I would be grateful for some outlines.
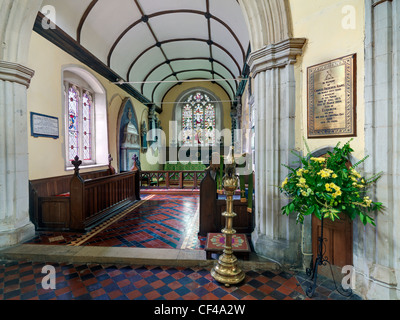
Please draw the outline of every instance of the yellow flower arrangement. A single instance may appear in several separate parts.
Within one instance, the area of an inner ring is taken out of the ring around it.
[[[328,152],[326,157],[311,157],[311,152],[306,144],[308,153],[306,157],[299,156],[302,167],[295,169],[285,165],[290,171],[280,187],[280,191],[288,196],[290,200],[288,204],[282,207],[282,213],[288,215],[293,212],[297,212],[297,222],[303,223],[305,216],[313,214],[320,219],[325,218],[329,218],[333,221],[339,218],[338,214],[342,212],[346,213],[352,220],[358,215],[364,224],[369,223],[374,224],[374,219],[367,214],[367,212],[380,210],[383,205],[379,202],[375,202],[365,194],[368,186],[375,182],[382,174],[378,174],[368,179],[363,177],[355,168],[367,159],[367,156],[352,166],[349,165],[348,158],[349,154],[353,151],[350,146],[350,141],[340,148],[338,143],[332,152]]]

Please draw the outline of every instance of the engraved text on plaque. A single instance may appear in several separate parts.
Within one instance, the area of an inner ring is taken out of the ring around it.
[[[356,136],[356,117],[355,108],[356,106],[355,55],[351,55],[308,68],[308,138],[317,138],[339,136]]]

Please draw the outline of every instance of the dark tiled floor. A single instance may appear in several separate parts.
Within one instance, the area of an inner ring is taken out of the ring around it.
[[[93,230],[84,235],[79,233],[51,232],[38,232],[35,238],[27,242],[31,244],[73,245],[94,246],[127,247],[156,248],[183,249],[204,249],[205,242],[206,238],[197,236],[198,228],[198,205],[199,197],[191,195],[161,195],[150,195],[147,201],[144,195],[142,204],[128,213],[124,215],[114,223],[111,223],[100,232],[97,230]],[[84,236],[88,240],[82,240]]]
[[[210,270],[199,268],[187,268],[127,266],[48,264],[54,266],[56,273],[56,288],[47,290],[42,288],[42,280],[47,275],[41,272],[45,263],[22,262],[6,262],[0,262],[0,300],[310,300],[304,293],[310,280],[302,273],[275,273],[268,271],[248,271],[242,284],[228,288],[216,282],[210,275]],[[27,242],[37,244],[130,247],[189,249],[203,249],[206,239],[198,237],[198,195],[176,195],[158,194],[146,199],[136,208],[127,212],[114,222],[106,222],[103,229],[86,234],[38,232],[35,238]],[[336,291],[332,281],[319,276],[318,287],[312,300],[327,300],[360,299],[355,295],[349,298],[343,297]]]
[[[49,263],[55,270],[55,289],[44,289],[42,283],[49,283],[46,278],[47,274],[41,272],[46,263],[19,262],[1,261],[0,266],[0,300],[311,300],[305,296],[303,285],[305,280],[302,276],[291,272],[282,272],[276,273],[269,271],[262,272],[248,271],[244,280],[241,284],[232,286],[228,288],[215,281],[210,274],[210,270],[199,268],[183,268],[164,267],[100,265],[96,264],[86,265],[59,264]],[[313,299],[318,300],[342,299],[332,288],[327,279],[321,282]],[[356,295],[349,299],[359,299]]]

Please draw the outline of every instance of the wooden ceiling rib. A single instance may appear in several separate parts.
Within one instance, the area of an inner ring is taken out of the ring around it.
[[[93,0],[89,5],[83,14],[80,20],[77,30],[77,42],[80,43],[81,37],[82,28],[86,19],[88,16],[90,12],[94,7],[97,4],[98,0]]]
[[[209,58],[211,62],[211,67],[213,72],[211,73],[212,75],[213,80],[215,76],[214,71],[214,63],[212,62],[213,58],[213,53],[212,42],[211,27],[210,16],[211,18],[210,9],[210,5],[209,0],[206,0],[206,12],[205,16],[207,20],[208,35],[209,43],[210,43],[209,48]]]
[[[246,53],[245,49],[249,44],[249,37],[241,31],[245,24],[237,0],[188,0],[181,8],[180,1],[172,0],[152,0],[151,5],[144,0],[126,0],[113,4],[106,0],[87,0],[80,6],[68,5],[62,0],[51,0],[54,7],[66,8],[65,15],[61,20],[73,27],[71,34],[76,31],[76,41],[79,46],[86,47],[109,68],[122,75],[126,74],[126,82],[133,82],[132,72],[135,72],[135,81],[142,84],[138,87],[138,93],[150,92],[151,86],[146,90],[147,80],[155,77],[164,78],[156,80],[163,81],[173,75],[177,83],[184,80],[179,77],[192,71],[199,76],[209,73],[212,80],[221,81],[225,80],[226,84],[219,85],[233,92],[227,94],[233,99],[239,86],[237,82],[230,80],[242,76],[246,66]],[[153,57],[153,61],[146,62],[143,56],[156,47],[157,55],[148,54]],[[189,46],[184,55],[180,52],[185,46],[162,45],[179,43],[187,41]],[[153,100],[157,89],[169,90],[173,85],[160,88],[159,84],[153,88],[151,95]],[[140,38],[146,28],[151,33],[147,35],[146,42],[141,42]],[[94,41],[90,41],[91,30],[100,30]],[[109,12],[110,20],[105,21],[109,24],[102,24],[105,14]],[[156,95],[164,96],[166,92],[159,90]],[[64,11],[60,9],[56,14],[63,15]],[[216,7],[212,1],[221,1]],[[163,29],[164,25],[168,25],[171,29]],[[222,74],[229,75],[230,79],[226,79]],[[233,24],[241,19],[239,26]],[[101,47],[103,39],[106,46]],[[75,14],[75,21],[70,14]],[[209,65],[203,62],[209,60]],[[203,25],[201,17],[205,19]],[[191,19],[190,15],[196,15]],[[136,65],[140,59],[140,65]],[[129,51],[134,46],[134,50]],[[170,62],[180,62],[174,64]]]
[[[184,38],[180,39],[174,38],[175,39],[171,39],[165,40],[163,41],[153,45],[147,48],[138,55],[134,61],[133,61],[128,69],[127,75],[128,83],[130,80],[130,76],[129,76],[134,66],[139,59],[147,52],[155,47],[159,45],[161,46],[164,44],[174,42],[191,41],[195,41],[209,43],[210,41],[205,39],[191,38]],[[241,72],[241,68],[238,62],[233,56],[226,48],[219,44],[214,42],[211,44],[216,46],[222,50],[228,55],[229,55],[232,60],[235,64],[238,70],[239,75]],[[211,59],[208,56],[207,59]]]
[[[153,102],[155,98],[154,97],[157,87],[172,75],[173,74],[170,74],[166,76],[157,84],[156,84],[152,92],[151,99]],[[193,70],[189,69],[190,70],[182,70],[175,73],[177,74],[191,72],[193,72]],[[197,69],[194,71],[210,72],[211,72],[210,70],[206,69]],[[230,84],[230,83],[226,81],[229,86],[234,96],[235,92],[233,88]],[[190,78],[188,79],[184,79],[187,80],[195,80],[198,78]],[[221,85],[220,87],[225,91],[226,91]],[[220,74],[216,73],[217,75],[221,76]],[[228,94],[228,96],[232,96],[230,95]],[[183,81],[184,80],[180,81],[183,82]],[[179,85],[179,82],[178,83]]]
[[[145,83],[151,74],[158,68],[165,64],[168,64],[172,62],[181,61],[200,60],[205,60],[210,61],[210,63],[216,63],[220,65],[226,69],[230,74],[233,80],[235,78],[234,74],[232,72],[227,66],[220,62],[214,59],[213,58],[211,62],[210,58],[202,57],[193,57],[191,58],[176,58],[166,61],[162,62],[150,70],[143,80],[143,82],[141,85],[141,93],[143,94],[144,87]],[[211,68],[213,69],[209,70],[214,72],[214,68]]]
[[[107,60],[107,64],[110,66],[111,60],[112,55],[116,47],[125,35],[136,26],[140,23],[142,23],[144,19],[139,19],[133,23],[126,28],[118,37],[113,44],[109,52]],[[178,10],[167,10],[154,13],[145,16],[150,20],[152,18],[163,15],[178,13],[189,13],[207,16],[207,12],[195,10],[185,9],[180,9]],[[243,63],[245,60],[245,51],[240,41],[236,35],[230,27],[225,22],[218,18],[210,14],[210,18],[207,23],[210,23],[210,19],[213,19],[223,25],[235,39],[240,49],[243,59]]]

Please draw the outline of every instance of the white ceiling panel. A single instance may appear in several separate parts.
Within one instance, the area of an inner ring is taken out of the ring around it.
[[[193,71],[181,73],[179,74],[179,78],[180,80],[197,79],[210,79],[211,77],[211,73],[202,71],[195,70]]]
[[[154,40],[150,32],[145,24],[141,23],[134,28],[130,30],[118,43],[113,52],[110,62],[110,67],[114,69],[122,76],[126,77],[128,70],[137,57],[150,47],[154,46]],[[161,54],[159,49],[160,48],[155,48],[158,53]],[[162,55],[160,55],[158,59],[163,59]],[[147,53],[143,54],[147,56]]]
[[[218,81],[218,83],[226,92],[230,98],[231,99],[233,100],[234,98],[234,91],[233,93],[232,88],[236,89],[235,88],[234,84],[231,81],[230,84],[232,85],[228,85],[228,83],[224,81]]]
[[[207,60],[200,60],[196,59],[198,60],[183,60],[175,61],[171,62],[171,66],[176,72],[184,70],[195,69],[203,69],[212,70],[212,66],[210,62]]]
[[[198,38],[208,40],[208,36],[207,21],[203,15],[201,15],[190,13],[175,13],[173,14],[167,14],[158,16],[150,19],[149,23],[151,27],[157,36],[158,41],[162,42],[162,41],[171,39],[176,38]]]
[[[227,24],[233,31],[237,36],[242,43],[247,44],[249,43],[249,37],[246,23],[243,16],[240,6],[237,1],[227,0],[215,0],[210,2],[210,13],[218,18]]]
[[[231,53],[239,64],[242,66],[245,61],[245,56],[247,48],[237,42],[230,32],[222,25],[217,22],[211,21],[211,28],[213,37],[212,40],[217,43]],[[243,52],[242,50],[243,47]]]
[[[235,60],[230,57],[226,52],[219,48],[215,46],[213,46],[213,55],[214,59],[223,62],[224,65],[231,70],[233,74],[237,76],[241,74],[241,65],[239,64],[240,70],[238,67],[235,62]]]
[[[55,0],[44,0],[41,7],[44,15],[45,14],[49,19],[54,11],[55,15],[55,19],[54,23],[73,38],[73,39],[77,40],[77,28],[84,12],[88,6],[91,2],[91,0],[71,0],[67,1]],[[47,9],[46,6],[50,6]]]
[[[188,40],[189,41],[176,41],[164,44],[162,46],[164,51],[170,60],[177,58],[205,57],[209,57],[209,46],[204,42]]]
[[[232,79],[236,78],[236,76],[232,76],[232,74],[224,67],[218,64],[214,64],[214,71],[225,79]]]
[[[164,57],[161,52],[159,48],[155,47],[148,51],[141,58],[137,60],[130,72],[129,77],[130,82],[143,81],[144,78],[148,73],[151,70],[163,61],[164,61]]]
[[[160,81],[165,79],[166,75],[171,75],[172,71],[168,65],[162,65],[162,66],[158,68],[148,76],[146,82],[143,86],[143,93],[147,96],[151,96],[153,88],[157,85],[158,85]],[[175,78],[173,77],[173,79],[177,79]]]
[[[82,28],[81,35],[81,44],[87,48],[90,52],[99,52],[101,55],[101,60],[106,61],[109,51],[116,40],[134,21],[138,20],[141,16],[137,11],[135,4],[130,0],[118,0],[118,7],[111,1],[106,1],[102,0],[97,2],[88,15]]]
[[[185,9],[205,11],[206,9],[206,4],[205,0],[137,0],[146,15],[149,15],[156,12],[171,10],[176,10]]]
[[[174,76],[170,76],[164,80],[164,82],[157,84],[159,85],[154,85],[152,89],[152,95],[153,101],[159,105],[161,105],[161,101],[164,96],[170,89],[171,88],[177,84],[176,79]]]

